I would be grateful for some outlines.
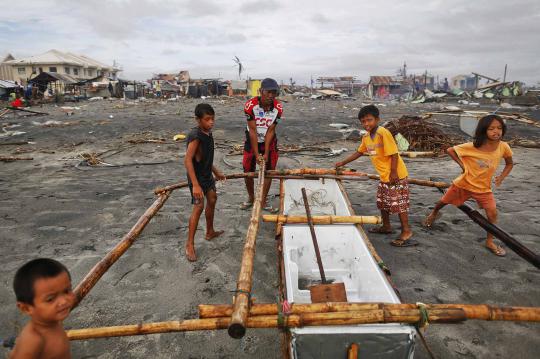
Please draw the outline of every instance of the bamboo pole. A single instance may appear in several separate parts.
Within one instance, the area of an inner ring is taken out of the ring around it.
[[[383,222],[380,216],[344,216],[322,215],[317,216],[312,216],[313,224],[323,224],[327,225],[336,224],[379,224]],[[262,218],[264,222],[273,222],[291,224],[296,224],[307,223],[307,216],[283,215],[263,215]]]
[[[167,186],[159,188],[154,189],[154,194],[158,195],[162,193],[167,191],[171,191],[182,188],[186,187],[189,185],[187,181],[183,181],[185,182],[181,182]],[[226,179],[236,179],[250,177],[257,177],[257,174],[253,172],[249,172],[247,173],[238,173],[226,175]]]
[[[105,273],[131,246],[155,214],[159,211],[170,195],[169,190],[160,195],[138,220],[131,229],[113,249],[108,252],[106,256],[97,263],[77,286],[74,291],[75,295],[75,302],[72,308],[75,308]]]
[[[492,321],[515,321],[540,322],[540,307],[521,307],[513,306],[507,307],[482,304],[477,305],[473,304],[426,304],[425,307],[429,312],[434,310],[458,309],[463,311],[468,319]],[[311,313],[331,313],[354,312],[381,310],[386,311],[390,315],[399,316],[400,311],[405,310],[405,311],[418,309],[418,305],[414,304],[372,303],[326,302],[328,303],[316,303],[306,304],[294,303],[290,305],[290,314],[299,315]],[[199,318],[203,319],[227,317],[232,313],[232,305],[217,305],[201,304],[198,306],[199,314]],[[252,304],[249,312],[250,318],[261,316],[278,315],[278,310],[275,303]]]
[[[302,168],[304,169],[282,170],[270,170],[265,172],[265,177],[273,179],[313,179],[326,178],[340,180],[359,180],[370,179],[377,180],[381,179],[378,175],[346,170],[326,169]],[[439,182],[420,179],[408,178],[408,182],[412,184],[431,187],[444,188],[448,188],[451,184],[444,182]],[[166,191],[171,191],[188,186],[188,182],[186,181],[155,189],[154,193],[158,195]],[[246,173],[238,173],[226,175],[226,179],[253,178],[257,178],[259,173],[251,172]]]
[[[400,156],[405,157],[411,158],[422,157],[433,157],[437,155],[434,151],[402,151],[404,152],[400,152]]]
[[[281,327],[286,328],[312,326],[332,326],[383,323],[408,323],[415,324],[423,320],[421,311],[417,309],[405,309],[393,312],[377,309],[372,310],[326,313],[306,313],[298,315],[294,314],[286,316],[282,320],[278,315],[258,316],[248,318],[245,325],[249,328],[276,328]],[[224,329],[230,327],[231,319],[226,317],[206,319],[198,319],[129,325],[71,330],[67,331],[68,339],[75,340],[110,337],[153,334],[161,333]],[[440,310],[434,309],[428,313],[430,323],[455,323],[466,320],[464,310],[452,308]]]
[[[253,205],[250,222],[246,235],[239,275],[237,283],[237,288],[234,300],[234,309],[231,318],[231,322],[228,328],[228,332],[230,336],[237,339],[242,338],[245,334],[251,296],[253,265],[255,253],[255,246],[261,213],[262,199],[264,190],[265,168],[265,162],[264,160],[259,163],[259,171],[257,193]]]
[[[283,215],[284,211],[285,193],[284,179],[280,179],[280,183],[279,192],[280,190],[279,196],[280,200],[279,211],[279,215]],[[277,222],[276,225],[276,239],[278,239],[281,235],[283,224],[284,223]]]
[[[278,293],[278,301],[283,302],[287,300],[284,284],[285,282],[285,273],[282,246],[283,242],[281,234],[283,225],[282,223],[276,223],[276,232],[275,237],[276,241],[277,261],[277,266],[279,278]],[[290,359],[291,357],[289,349],[291,338],[291,331],[280,331],[281,341],[281,355],[283,359]],[[284,179],[280,179],[279,194],[279,214],[283,214],[284,212],[285,192]]]

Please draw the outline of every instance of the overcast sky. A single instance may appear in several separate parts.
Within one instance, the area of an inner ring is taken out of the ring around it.
[[[422,73],[426,70],[441,77],[478,72],[489,76],[502,78],[505,64],[508,64],[508,79],[525,81],[531,85],[540,81],[540,0],[460,0],[432,1],[382,0],[370,1],[268,0],[222,1],[200,0],[87,0],[82,2],[69,0],[26,0],[18,5],[3,6],[0,15],[0,57],[10,52],[17,58],[44,52],[52,48],[86,55],[111,65],[114,59],[125,69],[120,77],[141,80],[149,78],[153,73],[189,70],[192,77],[221,77],[227,79],[237,79],[237,68],[232,59],[237,55],[245,67],[245,75],[256,78],[273,77],[286,82],[291,77],[299,83],[309,83],[310,76],[338,76],[353,75],[366,82],[370,75],[392,75],[406,62],[410,73]]]

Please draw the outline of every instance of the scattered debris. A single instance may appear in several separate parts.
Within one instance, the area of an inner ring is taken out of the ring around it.
[[[330,153],[327,154],[328,157],[332,157],[340,155],[343,153],[348,151],[347,148],[341,148],[339,149],[332,149],[331,148]]]
[[[349,128],[350,126],[350,125],[342,123],[332,123],[328,125],[331,127],[341,129]]]
[[[403,116],[396,120],[389,122],[384,125],[392,134],[394,136],[401,134],[410,144],[409,149],[416,151],[429,151],[444,152],[447,148],[459,143],[459,140],[454,139],[421,118],[416,116]]]
[[[3,146],[9,145],[7,146],[12,145],[21,145],[30,144],[34,144],[34,142],[24,141],[20,141],[16,142],[12,142],[0,143],[0,145],[5,145]]]
[[[40,112],[35,111],[21,108],[9,106],[5,108],[7,109],[5,110],[11,110],[16,111],[29,113],[32,115],[49,115],[48,113]],[[2,116],[6,114],[8,112],[2,112]]]
[[[74,114],[75,112],[75,110],[80,110],[80,107],[73,107],[67,106],[63,106],[61,107],[60,107],[62,111],[66,113],[66,115],[70,116]]]
[[[80,121],[74,121],[70,122],[68,121],[64,122],[52,120],[51,120],[43,122],[33,121],[32,120],[32,124],[36,126],[45,127],[63,127],[76,125],[80,123]]]
[[[185,139],[186,137],[186,135],[184,134],[178,134],[174,136],[173,139],[175,141],[180,141]]]
[[[89,101],[99,101],[105,99],[102,97],[92,97],[87,100]]]
[[[22,160],[33,160],[33,158],[31,157],[10,157],[0,156],[0,161],[5,162],[10,162]]]
[[[78,155],[83,159],[82,163],[83,161],[86,165],[93,166],[98,165],[104,163],[98,156],[100,155],[96,153],[91,152],[93,153],[82,153]]]
[[[0,138],[7,137],[11,137],[21,135],[27,133],[23,131],[9,131],[4,128],[2,128],[2,129],[4,133],[0,133]]]
[[[162,138],[157,138],[153,139],[132,139],[127,141],[132,144],[151,143],[156,143],[163,144],[167,143],[166,139]]]

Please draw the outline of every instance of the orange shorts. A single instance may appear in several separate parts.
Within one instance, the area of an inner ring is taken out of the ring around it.
[[[496,209],[496,202],[494,196],[492,192],[478,193],[469,191],[456,186],[452,184],[441,199],[441,202],[458,206],[462,205],[464,202],[470,198],[473,198],[478,204],[481,208],[486,209]]]

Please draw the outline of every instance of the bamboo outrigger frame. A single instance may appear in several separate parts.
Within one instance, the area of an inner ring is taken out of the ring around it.
[[[485,305],[451,304],[431,304],[339,303],[292,304],[284,322],[278,307],[281,303],[251,304],[251,289],[256,239],[261,215],[262,189],[265,178],[278,178],[280,182],[280,198],[279,215],[263,217],[276,223],[276,247],[278,254],[278,272],[280,277],[278,297],[280,302],[287,300],[284,288],[285,278],[283,258],[282,227],[292,216],[284,216],[284,180],[290,178],[310,179],[329,178],[338,179],[337,183],[344,196],[351,215],[343,220],[349,222],[338,222],[338,218],[322,219],[328,223],[353,223],[362,234],[370,252],[381,268],[392,286],[396,289],[390,278],[390,272],[363,231],[361,224],[364,217],[356,215],[341,180],[357,179],[364,177],[378,179],[378,176],[358,172],[308,168],[284,171],[264,171],[261,165],[258,173],[247,173],[228,175],[226,179],[253,177],[258,177],[258,186],[245,243],[234,302],[230,304],[215,305],[205,304],[199,305],[199,319],[107,327],[67,330],[69,340],[79,340],[110,337],[187,331],[228,329],[232,338],[242,338],[247,328],[286,328],[312,326],[365,324],[369,323],[409,323],[422,325],[427,323],[458,323],[468,319],[485,320],[540,322],[540,307],[504,307]],[[76,300],[75,307],[81,302],[104,274],[131,246],[154,216],[162,207],[170,196],[171,192],[179,188],[187,187],[186,181],[155,190],[158,197],[117,245],[98,262],[75,288]],[[410,183],[440,188],[448,188],[448,183],[409,179]],[[291,338],[290,330],[281,331],[284,357],[289,357],[288,344]],[[356,346],[348,349],[349,354],[359,351]],[[296,219],[303,222],[304,218]]]

